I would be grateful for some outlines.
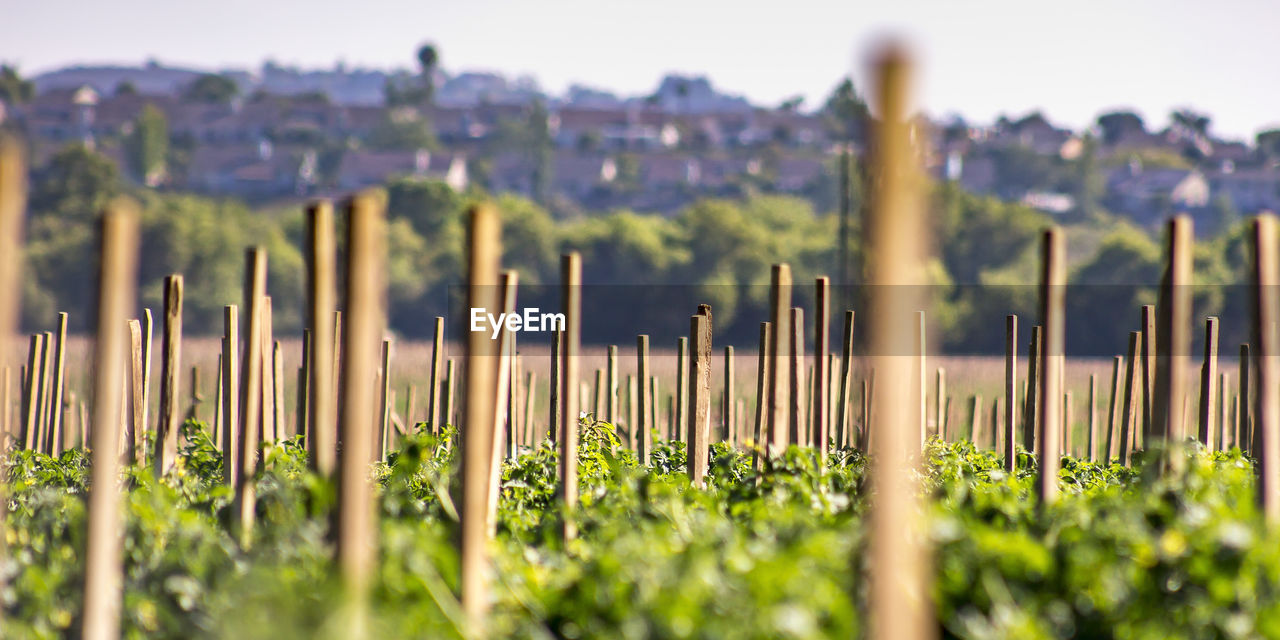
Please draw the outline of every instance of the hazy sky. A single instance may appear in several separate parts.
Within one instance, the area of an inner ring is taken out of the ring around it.
[[[351,66],[413,66],[416,47],[425,40],[436,43],[446,70],[488,70],[536,76],[542,87],[558,94],[574,81],[627,94],[649,93],[666,71],[708,74],[718,88],[770,105],[800,93],[811,107],[819,103],[842,75],[852,73],[859,88],[864,87],[869,47],[883,35],[902,36],[913,45],[921,63],[918,103],[934,116],[956,113],[982,123],[1004,113],[1017,117],[1039,107],[1057,122],[1081,127],[1106,108],[1129,107],[1146,116],[1149,125],[1163,125],[1173,107],[1188,106],[1211,113],[1215,133],[1244,138],[1280,119],[1280,4],[1265,0],[1075,0],[1049,3],[1035,0],[910,0],[847,2],[804,0],[451,0],[447,1],[231,0],[0,0],[0,60],[18,64],[27,75],[75,62],[138,63],[152,56],[167,64],[256,67],[268,56],[283,64],[329,67],[339,59]]]

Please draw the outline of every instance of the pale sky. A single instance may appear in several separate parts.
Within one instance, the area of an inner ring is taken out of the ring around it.
[[[772,105],[799,93],[810,108],[818,105],[842,76],[852,73],[860,90],[866,86],[866,62],[871,46],[886,34],[911,43],[920,62],[917,103],[934,117],[958,113],[974,122],[989,122],[1002,113],[1017,117],[1040,108],[1055,122],[1077,127],[1091,123],[1099,112],[1118,107],[1136,109],[1152,128],[1164,125],[1172,108],[1187,106],[1211,114],[1215,134],[1248,139],[1259,129],[1280,125],[1280,6],[1267,0],[1074,0],[1049,3],[1032,0],[895,0],[891,2],[825,2],[814,0],[426,0],[422,1],[256,0],[0,0],[0,61],[15,63],[28,75],[73,63],[138,63],[153,57],[166,64],[257,69],[265,58],[303,67],[330,67],[339,59],[349,66],[414,67],[416,46],[428,40],[437,44],[445,70],[484,70],[533,75],[544,89],[558,94],[574,82],[631,95],[650,93],[666,71],[707,74],[718,89]]]

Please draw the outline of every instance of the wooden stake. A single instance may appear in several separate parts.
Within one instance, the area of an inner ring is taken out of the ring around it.
[[[224,338],[220,342],[220,351],[218,357],[215,396],[216,402],[212,436],[214,446],[221,450],[225,426],[224,405],[225,394],[223,373],[224,363],[224,355],[227,350]],[[228,471],[224,467],[223,475],[227,476]]]
[[[1142,430],[1135,432],[1135,436],[1140,434],[1143,439],[1143,447],[1148,448],[1156,428],[1153,412],[1153,402],[1155,393],[1156,361],[1157,340],[1156,335],[1156,315],[1154,305],[1143,305],[1141,313],[1142,350],[1143,356],[1142,365],[1142,410],[1141,417],[1143,426]]]
[[[851,436],[852,424],[852,418],[849,414],[852,394],[853,340],[854,322],[855,318],[853,310],[845,310],[844,315],[840,380],[839,385],[839,397],[837,401],[838,415],[836,422],[838,431],[837,440],[843,446],[849,446],[853,440]]]
[[[306,210],[307,226],[306,256],[307,260],[307,326],[311,334],[311,358],[309,362],[307,440],[309,459],[312,468],[322,476],[331,477],[335,472],[337,453],[337,424],[336,420],[337,400],[336,383],[338,351],[334,343],[339,339],[335,309],[336,287],[336,246],[332,204],[323,200],[309,203]]]
[[[1039,378],[1043,375],[1042,325],[1032,326],[1032,331],[1028,359],[1028,375],[1027,384],[1024,388],[1025,408],[1023,420],[1023,440],[1025,449],[1029,452],[1035,453],[1039,451],[1037,432],[1039,428],[1039,410],[1037,405],[1042,399],[1039,392],[1040,386]]]
[[[1138,378],[1141,374],[1139,358],[1141,357],[1141,332],[1130,332],[1127,359],[1126,379],[1119,450],[1120,463],[1126,466],[1130,464],[1131,454],[1131,442],[1137,427],[1137,414],[1139,410],[1135,398],[1139,382]]]
[[[618,407],[619,399],[619,389],[617,363],[618,353],[616,345],[609,345],[607,353],[607,391],[605,411],[606,421],[616,428],[619,415]]]
[[[150,425],[149,416],[151,380],[152,354],[152,348],[154,332],[154,322],[150,309],[144,309],[144,314],[142,326],[143,334],[142,351],[141,355],[142,359],[141,415],[142,435],[150,434]],[[144,447],[138,450],[149,457],[145,459],[149,460],[150,452]],[[147,438],[142,439],[143,446],[147,444]]]
[[[267,252],[259,246],[246,250],[244,297],[245,314],[244,356],[240,373],[240,418],[237,452],[239,459],[234,482],[235,498],[233,516],[242,546],[247,548],[251,542],[255,516],[256,494],[255,477],[258,466],[262,415],[263,383],[263,325],[265,306],[267,267]]]
[[[23,420],[21,440],[23,449],[28,450],[35,450],[38,445],[39,396],[41,375],[41,369],[43,361],[42,354],[44,342],[44,334],[36,333],[31,336],[29,344],[28,357],[25,369]]]
[[[1252,361],[1249,343],[1239,345],[1239,388],[1238,397],[1239,409],[1236,414],[1237,418],[1237,442],[1240,447],[1248,455],[1254,455],[1252,408],[1253,404],[1252,393]]]
[[[790,401],[789,444],[804,447],[809,447],[806,414],[806,383],[805,376],[806,360],[804,334],[804,322],[803,309],[794,306],[791,310],[791,327],[789,351],[791,355],[789,382],[790,386],[788,394]]]
[[[380,461],[385,460],[389,447],[391,415],[392,406],[390,377],[391,341],[384,338],[381,345],[381,360],[379,372],[379,417],[376,446],[374,450],[376,455],[375,460]]]
[[[970,427],[969,439],[976,448],[981,448],[982,422],[982,396],[979,394],[971,397],[970,419],[969,423]]]
[[[561,354],[563,343],[563,330],[559,327],[554,327],[552,336],[551,349],[551,361],[549,365],[548,406],[549,420],[547,433],[552,442],[558,442],[561,426],[563,422],[561,400],[561,381],[563,360]]]
[[[441,388],[440,380],[441,368],[444,356],[444,317],[436,317],[434,323],[434,330],[428,406],[432,433],[438,435],[442,424],[449,422],[449,415],[444,416],[444,423],[440,421],[441,408],[440,404]]]
[[[363,192],[352,196],[347,209],[347,263],[345,287],[346,312],[342,338],[342,388],[338,462],[338,506],[336,555],[352,606],[352,613],[345,637],[359,638],[367,634],[366,599],[375,558],[376,533],[373,491],[369,478],[375,411],[374,387],[370,384],[377,370],[377,361],[385,327],[385,230],[383,203],[373,192]]]
[[[54,338],[52,333],[45,331],[43,335],[41,374],[39,392],[39,411],[37,421],[38,428],[37,443],[37,450],[47,455],[51,452],[50,416],[51,412],[50,401],[52,393],[51,384],[53,361]]]
[[[495,394],[489,400],[494,408],[492,423],[485,489],[486,502],[485,521],[485,530],[489,540],[496,536],[496,515],[499,493],[502,462],[505,455],[513,458],[515,449],[512,407],[512,385],[515,356],[514,352],[515,336],[505,323],[500,328],[496,345],[495,379],[493,387]],[[518,282],[518,273],[513,270],[502,270],[499,275],[498,294],[499,311],[509,318],[515,311]],[[485,307],[486,313],[491,308]],[[474,360],[469,359],[469,366]]]
[[[65,392],[65,367],[66,335],[68,315],[64,312],[60,312],[58,320],[57,341],[53,353],[54,354],[51,405],[51,421],[49,430],[51,439],[50,454],[56,457],[61,454],[63,437],[62,410]],[[0,434],[0,441],[4,440]]]
[[[1229,391],[1229,385],[1227,381],[1228,374],[1224,372],[1219,373],[1218,400],[1218,420],[1216,425],[1217,435],[1213,441],[1217,450],[1228,451],[1228,445],[1229,429],[1227,400]]]
[[[687,422],[688,390],[689,383],[687,375],[688,367],[688,337],[680,337],[677,341],[677,370],[675,412],[674,421],[671,425],[672,432],[671,439],[687,442],[687,436],[684,427]]]
[[[830,279],[824,275],[816,279],[815,287],[814,330],[814,361],[815,391],[812,395],[812,404],[810,411],[814,426],[810,440],[818,452],[819,460],[825,462],[829,439],[829,391],[831,372],[829,366],[830,339],[829,332],[830,306]]]
[[[456,421],[454,417],[455,397],[455,388],[454,361],[452,357],[447,360],[445,383],[446,390],[444,407],[445,409],[441,418],[443,424],[453,425]]]
[[[735,391],[734,346],[725,346],[724,351],[723,369],[724,367],[722,417],[724,438],[729,444],[731,448],[736,448],[735,428],[736,422],[736,407],[737,399]]]
[[[1218,353],[1218,318],[1210,317],[1206,319],[1205,335],[1204,360],[1202,364],[1198,440],[1210,451],[1216,450],[1220,440],[1215,440],[1213,430],[1219,424],[1215,417],[1215,410],[1218,400],[1216,393],[1219,380],[1217,357]]]
[[[638,449],[637,439],[639,434],[636,429],[637,419],[637,388],[635,376],[631,374],[626,375],[627,385],[627,399],[626,403],[627,411],[627,422],[624,429],[627,440],[627,447],[633,450]]]
[[[234,488],[240,465],[239,446],[240,413],[239,402],[240,391],[239,374],[240,370],[237,352],[239,348],[239,332],[238,309],[237,305],[229,305],[224,308],[224,348],[222,360],[222,387],[223,391],[222,406],[223,430],[221,436],[223,458],[224,482]]]
[[[1183,468],[1184,458],[1179,451],[1167,450],[1168,447],[1181,446],[1185,439],[1183,410],[1187,403],[1185,373],[1185,363],[1191,352],[1191,327],[1192,227],[1190,218],[1185,215],[1174,216],[1168,225],[1168,261],[1161,288],[1158,312],[1156,375],[1152,409],[1153,428],[1151,432],[1165,441],[1165,448],[1163,469],[1176,472]]]
[[[1280,372],[1276,365],[1276,356],[1280,354],[1277,343],[1276,323],[1280,318],[1280,303],[1276,291],[1280,261],[1277,256],[1277,231],[1275,215],[1261,214],[1254,219],[1252,231],[1253,261],[1252,331],[1253,343],[1257,345],[1256,363],[1257,373],[1257,395],[1255,414],[1255,435],[1258,480],[1257,489],[1258,502],[1269,526],[1274,527],[1280,520],[1280,387]]]
[[[566,513],[562,533],[566,541],[576,538],[576,523],[571,514],[578,504],[578,479],[577,474],[579,418],[579,356],[581,337],[581,295],[582,275],[581,256],[576,251],[562,256],[561,263],[562,304],[565,321],[563,336],[561,369],[563,376],[561,383],[562,421],[560,437],[560,467],[561,495]]]
[[[922,208],[916,188],[914,161],[909,147],[906,96],[908,64],[903,53],[892,49],[882,54],[877,64],[878,121],[875,146],[880,179],[873,184],[872,206],[865,226],[868,246],[875,246],[868,263],[871,319],[869,328],[872,368],[888,380],[876,387],[872,480],[878,495],[871,511],[870,551],[871,555],[869,637],[875,640],[925,640],[937,636],[930,594],[928,559],[920,544],[923,529],[915,502],[917,494],[907,456],[909,452],[918,455],[924,410],[911,411],[911,366],[902,355],[911,354],[917,336],[907,318],[924,304],[918,291],[922,282],[924,258],[920,240],[924,235]],[[777,336],[790,335],[789,327],[778,327]],[[775,306],[775,322],[786,322]]]
[[[1040,413],[1039,490],[1040,504],[1045,506],[1056,502],[1058,493],[1058,471],[1060,467],[1060,444],[1062,429],[1059,405],[1062,399],[1061,360],[1064,356],[1065,320],[1066,251],[1065,238],[1060,228],[1052,227],[1044,232],[1042,250],[1042,267],[1040,300],[1041,320],[1043,324],[1043,368],[1039,394],[1041,398]]]
[[[1102,461],[1109,465],[1117,455],[1115,437],[1116,433],[1117,411],[1121,405],[1118,401],[1121,387],[1121,372],[1124,361],[1123,356],[1114,356],[1113,361],[1113,367],[1110,396],[1108,408],[1108,421],[1105,448],[1102,453]]]
[[[791,325],[791,290],[792,282],[790,266],[786,264],[774,264],[771,273],[771,325],[770,356],[772,360],[769,375],[768,437],[769,455],[780,455],[791,443],[789,436],[789,397],[791,373],[790,349],[793,333]]]
[[[131,410],[130,415],[127,458],[129,465],[141,465],[147,457],[146,448],[146,426],[144,415],[144,353],[141,323],[135,319],[128,322],[131,339],[131,377],[129,385],[128,404]]]
[[[1004,436],[1004,468],[1007,473],[1012,474],[1016,471],[1017,451],[1017,418],[1017,331],[1018,319],[1016,315],[1006,315],[1005,368],[1004,409],[1005,413]]]
[[[1097,423],[1097,400],[1096,395],[1097,389],[1096,378],[1096,374],[1090,374],[1089,381],[1087,424],[1088,429],[1086,455],[1087,461],[1094,462],[1096,458],[1096,443],[1098,442]]]
[[[261,350],[262,364],[261,383],[259,431],[258,436],[259,447],[264,446],[266,442],[278,440],[278,433],[284,431],[275,421],[276,410],[274,393],[275,383],[275,372],[273,358],[274,339],[272,330],[273,322],[272,297],[264,295],[261,305]]]
[[[156,443],[156,456],[153,466],[157,477],[166,475],[172,468],[177,456],[178,434],[180,426],[179,403],[179,378],[181,366],[182,310],[184,281],[180,274],[166,276],[164,283],[164,303],[161,384],[159,415]]]
[[[297,433],[303,435],[303,443],[308,453],[314,449],[311,443],[313,436],[312,417],[310,413],[310,383],[314,370],[314,351],[313,336],[311,328],[303,329],[302,340],[302,354],[297,387],[296,402],[296,415]],[[313,466],[315,461],[310,461]]]
[[[770,355],[771,349],[771,322],[760,322],[757,370],[756,403],[754,432],[752,444],[753,468],[757,470],[761,468],[761,458],[760,451],[767,446],[772,446],[765,441],[769,437],[766,430],[769,418],[768,407],[772,393],[769,385],[772,378],[771,367],[773,360]]]
[[[598,422],[605,421],[605,371],[602,367],[595,370],[595,382],[592,390],[593,402],[593,419]]]
[[[710,407],[711,403],[710,388],[712,336],[710,316],[699,313],[691,316],[690,327],[690,343],[693,347],[687,376],[691,383],[691,393],[688,409],[689,420],[687,428],[689,446],[687,457],[687,470],[691,483],[697,487],[703,486],[708,464]]]
[[[536,404],[536,385],[537,379],[535,371],[531,369],[526,373],[524,411],[524,419],[523,417],[526,444],[532,449],[537,448],[541,440],[534,425],[534,411]]]
[[[944,368],[938,367],[936,371],[935,394],[936,395],[935,402],[936,415],[935,424],[935,433],[947,441],[949,435],[943,430],[946,424],[944,412],[947,398],[946,379],[946,372]]]
[[[637,336],[637,368],[639,399],[638,421],[634,432],[637,436],[635,444],[641,466],[648,466],[653,447],[654,414],[655,394],[654,384],[650,380],[651,376],[649,352],[649,346],[650,336],[644,334]]]
[[[127,338],[121,325],[129,316],[134,305],[138,241],[139,212],[136,203],[117,198],[109,204],[101,222],[98,312],[94,360],[96,371],[94,377],[91,481],[88,500],[88,530],[80,637],[89,640],[113,640],[119,637],[122,599],[122,571],[123,521],[120,507],[118,445],[120,404],[126,358]]]

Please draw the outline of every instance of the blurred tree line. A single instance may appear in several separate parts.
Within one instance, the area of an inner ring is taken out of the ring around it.
[[[394,331],[413,338],[429,335],[436,314],[462,320],[460,289],[466,210],[471,203],[493,197],[503,215],[504,264],[520,273],[519,307],[559,308],[559,255],[567,250],[580,250],[584,261],[584,338],[590,342],[630,345],[636,333],[648,332],[659,345],[688,332],[688,317],[700,301],[713,305],[716,342],[752,345],[767,314],[770,265],[789,262],[795,278],[794,304],[812,310],[814,277],[836,272],[838,219],[834,211],[815,211],[809,199],[751,193],[737,200],[700,200],[672,217],[623,211],[559,218],[531,199],[472,191],[460,193],[437,181],[398,177],[384,187],[388,213],[389,322]],[[185,326],[193,334],[219,334],[223,305],[240,302],[245,248],[262,244],[269,252],[269,285],[278,333],[299,332],[304,316],[303,213],[298,204],[253,211],[241,202],[144,188],[120,178],[111,162],[83,146],[68,146],[32,173],[23,320],[28,329],[48,328],[59,311],[69,311],[72,331],[88,331],[95,302],[96,216],[110,197],[126,191],[138,199],[144,208],[140,287],[141,305],[159,310],[164,275],[181,272],[186,278]],[[1020,205],[966,193],[952,183],[931,186],[932,262],[932,345],[956,353],[1001,352],[1005,313],[1018,313],[1028,328],[1036,314],[1039,233],[1053,221],[1046,215]],[[1162,265],[1162,243],[1158,236],[1100,212],[1068,225],[1072,287],[1069,292],[1068,347],[1074,353],[1104,355],[1123,350],[1127,331],[1137,326],[1140,305],[1154,302]],[[1196,317],[1221,314],[1224,345],[1247,339],[1247,295],[1229,286],[1247,283],[1247,236],[1242,223],[1196,244]],[[862,255],[858,216],[853,215],[851,255]],[[849,290],[834,296],[858,307],[859,291]],[[833,324],[842,315],[833,303]]]

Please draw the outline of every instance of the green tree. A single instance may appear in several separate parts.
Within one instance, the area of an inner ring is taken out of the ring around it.
[[[165,179],[169,140],[168,124],[164,113],[153,105],[147,104],[134,122],[132,130],[124,140],[127,160],[134,177],[147,186],[157,186]]]
[[[1269,129],[1257,133],[1256,138],[1256,145],[1259,151],[1267,158],[1273,160],[1280,159],[1280,129]]]
[[[1127,134],[1145,132],[1145,126],[1141,117],[1130,111],[1115,111],[1102,114],[1097,118],[1097,124],[1102,136],[1103,142],[1109,145],[1114,144]]]
[[[239,88],[233,80],[225,76],[217,74],[202,74],[186,86],[182,94],[182,99],[189,102],[216,104],[229,104],[239,93]]]
[[[35,96],[34,84],[30,81],[23,78],[15,67],[7,65],[0,65],[0,102],[11,104],[22,104],[31,100]]]
[[[833,91],[824,104],[822,111],[823,120],[832,138],[845,143],[861,140],[870,117],[870,111],[864,99],[856,92],[851,78],[846,77]]]
[[[398,107],[387,111],[370,133],[366,143],[369,148],[379,150],[393,150],[410,151],[422,149],[433,149],[438,146],[429,121],[416,110],[409,107]]]
[[[417,59],[419,63],[422,91],[421,102],[428,105],[433,103],[434,97],[434,75],[438,66],[439,58],[438,52],[434,44],[429,43],[421,46],[417,52]]]
[[[96,221],[107,202],[119,192],[120,186],[115,166],[110,160],[80,144],[73,144],[59,151],[42,167],[33,172],[29,202],[30,222],[26,242],[27,276],[24,283],[23,319],[26,325],[45,326],[58,311],[69,311],[72,329],[79,331],[88,328],[95,291],[92,267],[96,258]]]

